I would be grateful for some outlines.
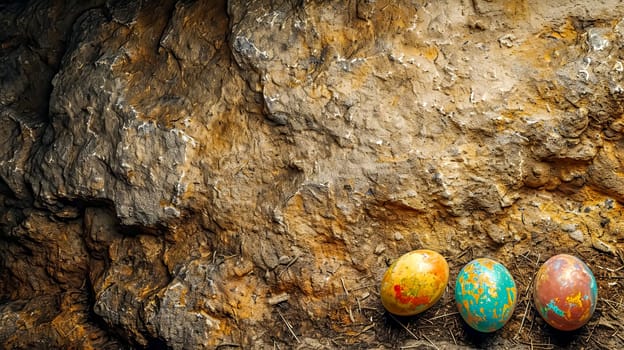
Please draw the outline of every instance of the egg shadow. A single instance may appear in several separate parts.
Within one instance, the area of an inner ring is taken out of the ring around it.
[[[403,316],[395,315],[387,311],[384,312],[383,316],[383,324],[388,336],[396,340],[407,335],[410,339],[418,329],[421,324],[429,317],[429,310],[416,315],[408,316]]]
[[[571,331],[562,331],[552,327],[546,324],[542,329],[542,333],[545,338],[549,339],[551,344],[557,347],[566,348],[570,347],[579,340],[583,331],[584,327]]]
[[[384,339],[389,343],[398,343],[407,339],[412,339],[436,343],[442,340],[441,336],[441,329],[435,329],[435,326],[441,326],[442,318],[436,318],[441,322],[437,324],[432,323],[431,319],[439,315],[440,310],[436,308],[432,308],[418,314],[409,316],[401,316],[393,314],[387,311],[380,315],[379,321],[383,325],[381,334],[384,335]],[[448,331],[458,331],[450,328]]]
[[[495,347],[493,345],[498,337],[498,331],[488,333],[480,332],[470,327],[462,318],[461,323],[463,329],[466,342],[472,344],[475,348],[482,349],[490,349]]]
[[[411,316],[403,316],[395,315],[385,310],[383,318],[384,320],[384,325],[391,329],[395,331],[405,331],[405,327],[412,324],[417,323],[421,316],[420,314]]]
[[[397,343],[406,336],[406,331],[404,327],[409,327],[413,320],[415,316],[397,316],[385,311],[381,316],[380,320],[384,326],[380,328],[383,341],[391,343]]]

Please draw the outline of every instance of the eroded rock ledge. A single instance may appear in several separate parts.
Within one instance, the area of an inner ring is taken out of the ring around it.
[[[573,252],[589,260],[599,280],[602,297],[621,295],[624,187],[624,7],[617,1],[373,1],[107,1],[36,2],[0,4],[0,165],[0,343],[6,348],[89,348],[150,347],[155,348],[274,347],[328,348],[355,346],[386,348],[432,343],[452,347],[476,344],[452,315],[453,303],[448,292],[439,306],[409,326],[448,322],[432,330],[409,334],[386,317],[377,296],[377,283],[388,262],[413,248],[428,247],[448,256],[452,270],[476,256],[492,256],[505,263],[518,279],[519,291],[528,290],[537,264],[556,252]],[[486,344],[521,345],[549,334],[525,328],[529,300],[524,293],[511,324]],[[616,302],[600,310],[592,332],[624,332],[619,314],[624,306]],[[619,338],[594,336],[571,340],[594,346],[618,346]]]

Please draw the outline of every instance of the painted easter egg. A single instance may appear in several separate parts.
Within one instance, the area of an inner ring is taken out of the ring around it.
[[[470,262],[461,269],[456,280],[455,293],[456,305],[461,316],[470,327],[481,332],[493,332],[503,327],[511,317],[515,308],[517,300],[517,289],[514,279],[505,266],[494,260],[487,258],[479,258]]]
[[[545,262],[538,271],[535,279],[533,293],[535,307],[544,320],[550,325],[558,330],[569,331],[577,329],[586,324],[592,316],[597,304],[597,284],[593,273],[585,263],[576,257],[565,254],[561,254],[552,257]]]
[[[380,294],[382,303],[386,309],[393,314],[403,316],[415,315],[424,311],[431,307],[441,298],[447,285],[449,276],[449,269],[448,264],[443,256],[433,250],[416,250],[405,254],[392,263],[385,273],[381,282]]]

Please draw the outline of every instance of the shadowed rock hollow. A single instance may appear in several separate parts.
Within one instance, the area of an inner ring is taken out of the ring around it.
[[[31,2],[0,3],[0,164],[0,343],[5,348],[272,348],[527,347],[572,347],[615,348],[624,346],[622,277],[624,260],[624,7],[617,1],[292,1],[108,1]],[[599,281],[599,308],[589,325],[572,334],[561,335],[548,328],[531,307],[530,281],[540,264],[555,253],[572,253],[586,260]],[[506,264],[518,283],[519,302],[513,318],[503,330],[485,337],[465,329],[451,299],[455,276],[464,263],[486,255]],[[392,259],[417,247],[437,250],[450,261],[451,281],[442,302],[418,317],[397,319],[385,314],[378,297],[379,279]]]

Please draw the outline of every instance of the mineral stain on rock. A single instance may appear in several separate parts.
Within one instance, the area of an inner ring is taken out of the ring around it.
[[[4,1],[0,6],[0,184],[0,343],[2,348],[289,348],[504,347],[531,347],[531,343],[557,347],[623,348],[622,279],[624,232],[623,56],[624,8],[618,1],[336,1],[54,1]],[[421,248],[437,250],[448,259],[452,276],[467,262],[486,255],[506,264],[518,286],[518,306],[507,325],[489,338],[480,338],[463,328],[449,296],[415,319],[388,319],[379,300],[378,282],[389,263],[406,252]],[[553,333],[537,316],[527,292],[539,265],[558,252],[580,256],[595,271],[600,295],[594,318],[572,338]]]

